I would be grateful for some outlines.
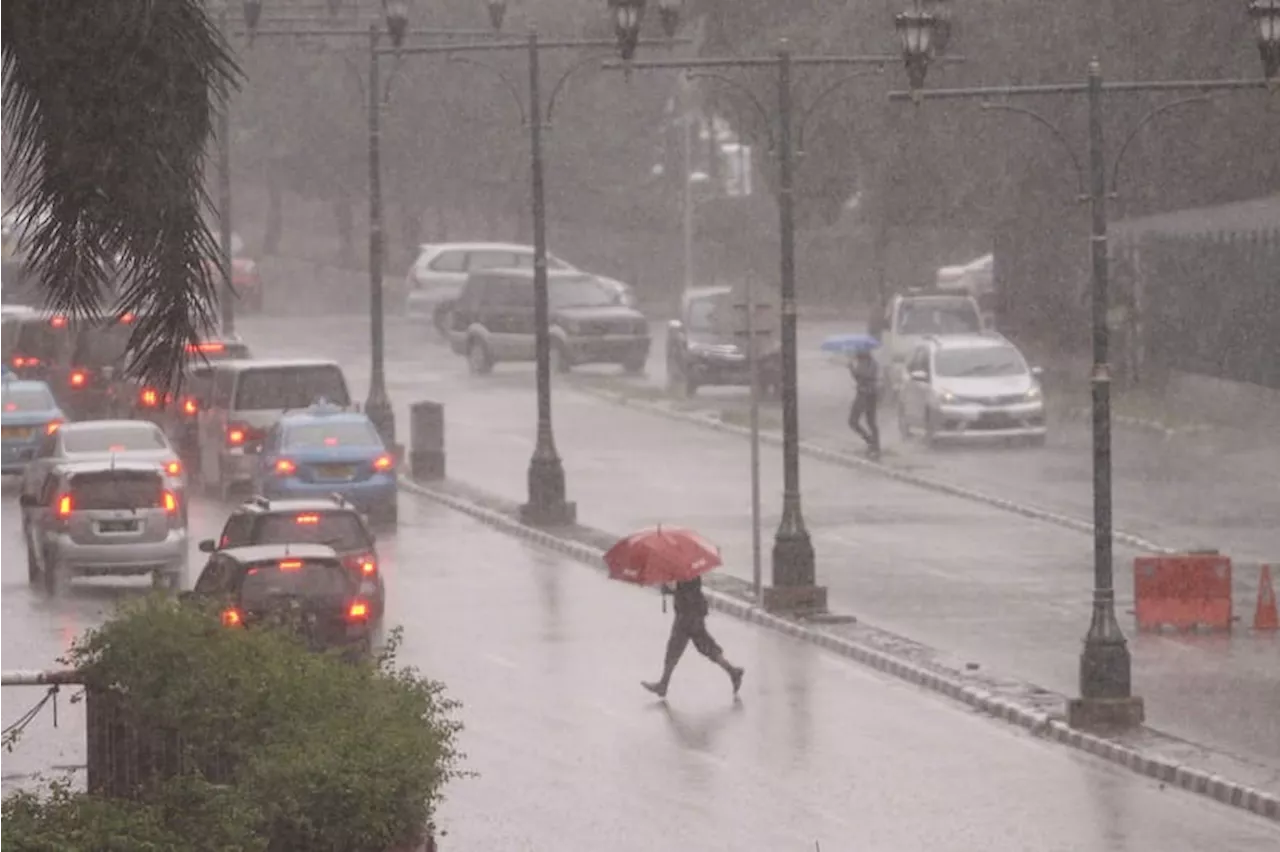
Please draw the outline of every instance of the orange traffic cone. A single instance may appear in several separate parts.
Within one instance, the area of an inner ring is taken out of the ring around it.
[[[1269,565],[1263,565],[1261,569],[1255,613],[1253,624],[1253,629],[1259,631],[1280,629],[1280,618],[1278,618],[1276,595],[1272,582],[1271,574]]]

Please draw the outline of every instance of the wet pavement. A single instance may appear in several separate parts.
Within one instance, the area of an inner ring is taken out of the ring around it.
[[[710,626],[729,654],[749,671],[740,700],[734,701],[723,674],[693,654],[681,664],[667,702],[656,701],[638,686],[659,667],[669,619],[652,593],[608,582],[590,570],[516,542],[434,504],[403,495],[400,528],[379,541],[388,588],[388,624],[405,624],[402,660],[445,682],[463,705],[465,765],[479,775],[452,783],[442,817],[443,850],[595,849],[606,836],[610,850],[761,849],[968,850],[1134,852],[1218,849],[1271,850],[1280,842],[1280,827],[1049,743],[788,638],[714,615]],[[117,601],[143,593],[138,582],[105,580],[77,585],[51,601],[26,586],[13,491],[6,490],[2,511],[4,668],[49,666],[75,634],[99,622]],[[83,761],[83,716],[63,702],[56,732],[43,715],[4,765],[7,790],[26,771]],[[192,509],[193,540],[215,533],[227,509],[199,500]],[[5,724],[36,699],[32,689],[6,688]]]
[[[1076,694],[1080,644],[1088,622],[1092,576],[1091,538],[1079,533],[873,475],[803,459],[805,515],[817,550],[819,582],[829,587],[832,608],[990,668],[1022,677],[1058,692]],[[746,441],[618,407],[580,394],[556,392],[555,425],[570,491],[584,523],[619,532],[658,522],[679,522],[697,527],[722,546],[730,573],[750,577],[748,448]],[[1175,735],[1218,749],[1253,764],[1272,779],[1266,789],[1280,787],[1280,637],[1238,631],[1230,637],[1133,635],[1131,551],[1117,547],[1116,570],[1120,617],[1133,650],[1135,691],[1147,700],[1149,724]],[[468,377],[461,359],[434,344],[432,332],[394,324],[388,346],[389,387],[397,405],[402,440],[407,441],[407,404],[418,398],[446,402],[450,475],[508,498],[522,498],[533,437],[532,370],[524,366],[501,367],[489,377]],[[325,353],[342,359],[360,396],[367,385],[364,334],[325,328]],[[763,448],[764,563],[767,583],[770,545],[780,502],[780,462],[777,449]],[[1243,569],[1236,580],[1236,614],[1251,618],[1256,574]],[[304,339],[272,348],[281,355],[311,351]],[[986,465],[1008,468],[1012,456]]]

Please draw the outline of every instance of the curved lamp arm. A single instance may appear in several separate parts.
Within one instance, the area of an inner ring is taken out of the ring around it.
[[[548,101],[545,116],[545,122],[549,125],[552,119],[558,96],[569,78],[574,72],[591,63],[611,58],[612,54],[604,53],[594,53],[581,58],[570,65],[560,76],[552,88]]]
[[[1118,194],[1118,180],[1123,159],[1128,149],[1142,130],[1159,116],[1176,108],[1190,104],[1207,103],[1211,100],[1210,95],[1201,94],[1172,101],[1152,109],[1141,118],[1129,133],[1120,147],[1113,162],[1108,190],[1110,196],[1115,198]]]
[[[771,150],[776,150],[776,141],[773,128],[771,115],[751,89],[741,82],[727,75],[711,71],[689,71],[687,76],[691,79],[700,78],[709,78],[725,83],[746,97],[755,109],[767,131]]]
[[[842,77],[818,92],[801,115],[797,131],[797,151],[803,153],[805,136],[809,121],[823,102],[853,81],[868,76],[872,73],[880,74],[885,70],[882,64],[869,69],[865,69]]]
[[[1033,110],[1010,104],[985,101],[980,105],[983,110],[1002,110],[1027,116],[1047,129],[1067,153],[1077,175],[1078,198],[1083,200],[1087,198],[1085,175],[1083,168],[1075,151],[1060,128],[1051,121]]]
[[[515,102],[518,109],[522,126],[527,126],[528,122],[527,114],[524,100],[520,93],[520,89],[514,83],[501,69],[482,61],[459,55],[452,55],[448,57],[448,62],[467,64],[483,68],[496,75],[505,86]]]

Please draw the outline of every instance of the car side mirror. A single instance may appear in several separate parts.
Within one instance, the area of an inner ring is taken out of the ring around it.
[[[678,319],[669,320],[668,327],[669,331],[678,332],[683,329],[683,322]]]
[[[35,496],[30,494],[21,494],[19,498],[19,505],[23,508],[35,508],[39,506],[39,502]]]
[[[929,375],[927,371],[921,370],[914,370],[909,373],[910,378],[914,381],[921,382],[925,382],[929,381]]]
[[[1030,374],[1034,377],[1039,378],[1044,375],[1044,369],[1038,366],[1034,366],[1030,368]]]
[[[198,547],[199,551],[203,553],[213,553],[216,549],[216,545],[213,539],[200,540]]]

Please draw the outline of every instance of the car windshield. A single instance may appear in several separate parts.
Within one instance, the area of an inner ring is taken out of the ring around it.
[[[252,544],[325,544],[339,551],[352,551],[364,549],[371,545],[367,534],[359,519],[352,512],[330,511],[301,511],[297,512],[263,515],[259,522]]]
[[[616,296],[592,278],[552,281],[549,288],[549,304],[552,309],[572,307],[603,307],[617,304]]]
[[[716,314],[726,302],[727,295],[718,295],[699,298],[690,302],[689,306],[687,326],[690,331],[701,332],[710,332],[716,330]]]
[[[47,363],[59,360],[62,355],[67,352],[70,346],[70,338],[65,325],[54,326],[49,318],[41,318],[19,323],[11,351],[15,355],[29,358],[36,357]]]
[[[17,389],[5,388],[0,396],[3,401],[3,412],[40,412],[52,410],[54,406],[53,399],[47,388],[40,387],[28,388]]]
[[[71,479],[71,493],[74,510],[153,509],[163,506],[163,481],[159,472],[119,470],[78,473]]]
[[[115,365],[122,362],[127,352],[131,328],[126,325],[117,325],[109,327],[90,327],[81,330],[77,337],[72,359],[77,366],[102,366]]]
[[[241,585],[241,605],[249,609],[269,603],[273,598],[292,597],[315,599],[343,598],[353,591],[351,579],[337,562],[330,560],[294,560],[284,557],[279,560],[255,564],[247,570]]]
[[[64,429],[62,438],[64,451],[70,454],[161,450],[167,447],[162,431],[150,424],[95,426],[82,429]]]
[[[344,420],[344,421],[306,423],[286,426],[282,444],[290,448],[304,449],[349,446],[381,446],[381,440],[369,421]]]
[[[235,410],[281,410],[306,408],[321,399],[343,408],[351,403],[341,369],[333,365],[302,366],[249,369],[241,375],[234,404]]]
[[[931,299],[915,302],[903,302],[899,316],[899,332],[908,335],[950,335],[978,333],[981,329],[981,319],[972,302],[966,299],[960,300]]]
[[[969,349],[943,350],[936,355],[935,362],[937,375],[941,377],[966,377],[1011,376],[1026,374],[1027,370],[1025,363],[1020,354],[1012,346],[1000,346]]]

